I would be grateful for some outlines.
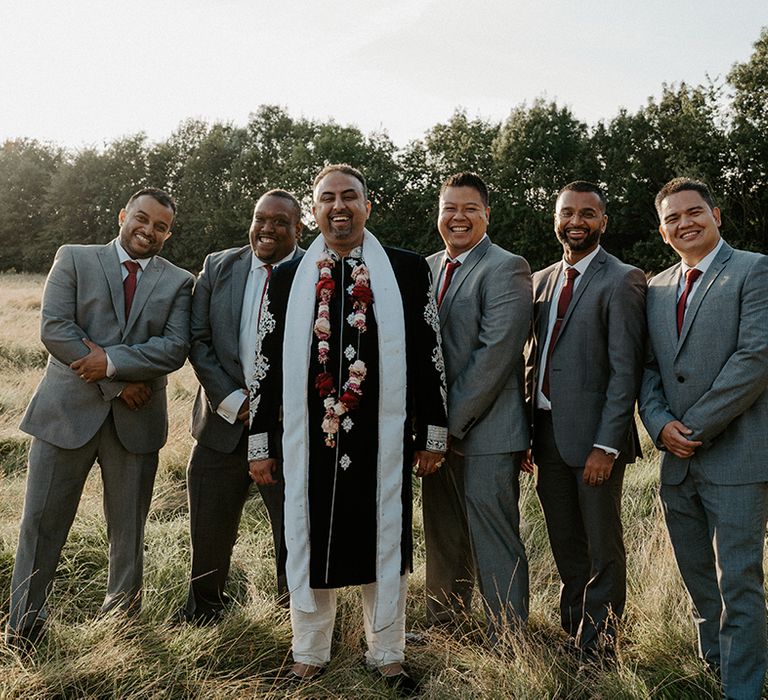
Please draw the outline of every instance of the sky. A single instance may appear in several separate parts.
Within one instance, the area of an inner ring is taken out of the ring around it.
[[[542,98],[570,108],[576,117],[590,124],[615,116],[622,107],[633,112],[661,93],[662,83],[701,84],[710,78],[724,78],[734,63],[747,61],[762,27],[768,26],[767,0],[537,0],[191,0],[22,0],[2,0],[0,7],[0,141],[25,136],[70,147],[99,146],[126,135],[144,131],[153,142],[166,139],[185,118],[245,124],[261,104],[277,104],[293,116],[357,126],[366,133],[385,130],[399,147],[422,136],[431,126],[448,121],[456,109],[464,109],[469,117],[503,121],[514,107]]]

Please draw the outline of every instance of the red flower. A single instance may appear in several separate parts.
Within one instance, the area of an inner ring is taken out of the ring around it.
[[[326,289],[333,293],[335,289],[335,283],[333,279],[329,277],[321,277],[316,285],[316,294],[319,299],[322,289]]]
[[[318,391],[321,398],[322,398],[334,393],[335,388],[333,376],[327,372],[321,372],[317,377],[315,383],[315,387]]]
[[[351,295],[354,300],[363,304],[368,305],[373,301],[373,295],[369,286],[356,283],[351,291]]]
[[[352,391],[346,390],[339,400],[346,406],[348,411],[354,410],[358,408],[359,402],[359,396]]]

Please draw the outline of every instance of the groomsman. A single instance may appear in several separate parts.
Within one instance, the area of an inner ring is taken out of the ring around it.
[[[766,667],[766,613],[764,589],[763,551],[768,505],[768,256],[732,248],[720,237],[721,215],[705,183],[678,177],[661,188],[655,200],[662,238],[681,257],[681,261],[653,278],[648,291],[649,360],[643,378],[640,406],[643,423],[663,454],[661,462],[661,497],[670,538],[683,580],[692,600],[701,658],[721,677],[726,698],[761,698]]]
[[[626,563],[621,516],[621,499],[625,467],[640,454],[633,412],[641,378],[644,354],[646,281],[643,273],[607,253],[599,244],[608,222],[605,197],[598,185],[577,180],[565,186],[557,196],[554,218],[555,233],[563,248],[563,260],[533,275],[534,311],[532,351],[529,360],[532,370],[532,400],[535,410],[532,458],[538,468],[537,490],[543,509],[553,554],[562,582],[560,601],[561,625],[573,639],[583,661],[590,661],[613,648],[626,597]]]
[[[528,618],[528,563],[519,530],[520,518],[518,505],[520,464],[530,441],[524,395],[524,347],[529,333],[531,313],[531,272],[526,260],[493,244],[487,234],[490,212],[487,186],[477,174],[465,172],[448,177],[440,189],[438,229],[446,248],[428,259],[435,280],[447,378],[450,445],[445,466],[422,485],[427,564],[427,617],[431,623],[449,622],[458,614],[469,614],[475,575],[487,610],[490,638],[495,640],[505,626]]]
[[[109,544],[109,573],[102,611],[118,608],[133,614],[140,608],[143,572],[144,528],[150,505],[160,448],[166,443],[168,427],[166,399],[167,375],[183,365],[189,349],[189,318],[193,276],[157,255],[171,234],[177,206],[164,191],[149,187],[133,194],[118,215],[118,238],[104,245],[64,245],[57,252],[44,289],[41,313],[41,339],[49,353],[47,368],[22,421],[20,429],[32,435],[25,501],[11,587],[10,614],[5,638],[9,644],[28,646],[38,639],[47,616],[45,605],[61,552],[74,519],[85,482],[94,462],[100,466]]]
[[[304,253],[297,245],[303,228],[300,205],[293,195],[283,190],[270,190],[256,202],[249,234],[250,245],[212,253],[206,259],[196,285],[192,302],[192,342],[190,360],[200,384],[193,410],[192,433],[196,441],[191,453],[187,470],[192,557],[189,591],[184,617],[189,621],[214,622],[221,616],[229,599],[225,588],[242,512],[251,484],[248,468],[247,449],[249,414],[248,386],[252,380],[255,363],[257,324],[273,269],[283,262],[300,257]],[[285,549],[283,530],[283,480],[279,471],[268,484],[259,484],[258,488],[270,518],[276,559],[278,594],[286,602]]]

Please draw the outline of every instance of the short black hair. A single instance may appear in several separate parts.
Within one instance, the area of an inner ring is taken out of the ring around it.
[[[279,197],[290,201],[295,209],[298,219],[301,220],[302,213],[301,206],[297,198],[291,193],[286,190],[277,188],[270,190],[261,195],[259,199],[269,196]]]
[[[365,178],[361,171],[348,164],[343,163],[339,164],[330,164],[321,169],[321,170],[314,179],[312,188],[313,192],[320,181],[327,175],[333,172],[340,172],[344,174],[349,175],[355,178],[362,184],[364,198],[368,200],[368,192],[367,183]]]
[[[143,196],[150,196],[162,205],[172,210],[175,219],[177,208],[176,202],[170,194],[158,188],[151,187],[147,187],[139,190],[132,194],[125,205],[126,211],[135,200]]]
[[[584,180],[576,180],[564,186],[557,194],[556,201],[563,193],[568,191],[581,192],[591,192],[597,195],[600,201],[603,212],[604,214],[607,209],[607,199],[605,193],[597,184]]]
[[[656,196],[654,202],[657,213],[661,217],[661,206],[664,199],[673,194],[683,191],[693,191],[697,192],[711,209],[715,208],[715,204],[710,189],[704,182],[685,177],[676,177],[665,184],[660,190]]]
[[[442,196],[447,188],[452,187],[470,187],[477,190],[485,207],[489,207],[489,195],[487,186],[480,176],[473,172],[467,171],[463,171],[449,176],[442,184],[440,190],[440,196]]]

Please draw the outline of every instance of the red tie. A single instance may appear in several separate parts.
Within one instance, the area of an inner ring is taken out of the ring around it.
[[[260,321],[261,313],[264,300],[271,277],[272,269],[273,269],[271,264],[268,263],[264,265],[264,269],[266,273],[266,279],[263,287],[261,296],[259,304],[257,319],[257,328]]]
[[[438,307],[440,306],[448,288],[455,270],[457,268],[461,265],[460,261],[452,262],[454,261],[447,261],[443,282],[437,300]]]
[[[122,264],[128,269],[128,274],[123,281],[125,306],[125,316],[126,322],[129,317],[131,308],[135,293],[137,284],[137,272],[140,268],[140,264],[132,260],[127,260]]]
[[[567,267],[565,270],[566,281],[560,292],[557,308],[557,316],[552,331],[547,353],[544,376],[542,386],[542,392],[548,400],[550,397],[550,366],[553,349],[558,338],[561,326],[573,296],[574,282],[579,273],[574,267]]]
[[[686,281],[684,290],[677,304],[677,326],[678,336],[680,335],[684,320],[687,301],[693,286],[696,281],[702,273],[702,271],[696,268],[691,268],[686,273]]]

